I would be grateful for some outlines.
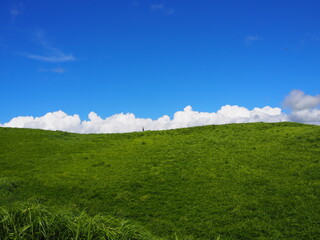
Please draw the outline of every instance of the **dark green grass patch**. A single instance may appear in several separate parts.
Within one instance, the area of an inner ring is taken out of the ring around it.
[[[90,216],[107,213],[117,218],[137,221],[154,234],[169,239],[265,239],[317,239],[320,235],[320,137],[320,127],[293,123],[252,123],[209,126],[163,131],[151,131],[121,134],[90,134],[86,135],[27,129],[10,129],[0,128],[0,206],[9,206],[15,202],[36,199],[44,205],[56,210],[76,211],[85,209]]]

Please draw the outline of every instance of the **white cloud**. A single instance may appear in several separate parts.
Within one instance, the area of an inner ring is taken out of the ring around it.
[[[163,9],[164,8],[164,4],[162,3],[158,4],[154,4],[150,5],[150,8],[153,9]]]
[[[20,2],[20,3],[13,6],[10,10],[11,20],[10,20],[13,25],[16,21],[18,17],[18,16],[22,14],[24,9],[24,5]]]
[[[26,57],[32,59],[40,61],[56,63],[60,62],[73,61],[77,59],[71,54],[67,54],[65,53],[61,50],[52,46],[46,38],[46,33],[42,29],[38,29],[34,35],[35,41],[42,46],[46,53],[47,54],[42,55],[34,54],[24,54]]]
[[[302,91],[300,90],[294,90],[290,92],[290,93],[285,99],[284,103],[283,104],[284,106],[293,110],[294,111],[302,110],[317,107],[320,103],[320,95],[313,96],[307,95]]]
[[[76,58],[72,55],[65,55],[64,53],[60,52],[56,52],[55,55],[49,56],[45,56],[29,54],[26,55],[28,58],[41,61],[47,62],[51,62],[55,63],[59,62],[74,61],[75,59]]]
[[[39,117],[17,117],[6,123],[0,125],[4,127],[33,128],[52,130],[57,130],[80,133],[116,133],[140,131],[144,128],[146,130],[160,130],[181,128],[206,125],[236,123],[263,122],[275,122],[292,121],[320,125],[320,109],[315,108],[319,102],[314,100],[319,96],[309,96],[298,90],[294,90],[285,99],[284,103],[289,104],[293,111],[288,114],[283,113],[281,109],[277,107],[271,107],[267,106],[262,108],[255,108],[251,110],[243,107],[237,106],[226,105],[222,107],[216,112],[202,112],[194,111],[191,106],[185,107],[182,111],[178,111],[174,114],[172,120],[169,116],[165,115],[155,120],[148,118],[137,118],[133,113],[123,113],[115,114],[104,119],[99,116],[94,112],[90,112],[88,116],[89,120],[81,120],[78,114],[69,115],[61,111],[51,112]]]
[[[4,127],[30,128],[42,129],[49,130],[59,130],[71,132],[79,132],[79,128],[81,125],[81,121],[79,115],[75,114],[76,115],[68,115],[62,111],[58,111],[48,113],[41,117],[33,117],[29,116],[23,117],[15,117],[9,122],[2,125]]]
[[[159,130],[198,126],[213,124],[239,123],[264,121],[265,122],[271,122],[286,121],[287,119],[286,115],[281,112],[281,109],[268,107],[260,108],[256,108],[251,111],[242,107],[226,105],[217,112],[215,113],[193,111],[191,106],[187,106],[183,111],[179,111],[174,114],[173,119],[166,115],[154,120],[147,118],[137,118],[134,114],[130,113],[125,114],[123,113],[113,115],[104,119],[103,119],[93,112],[89,113],[89,121],[81,121],[79,115],[68,115],[62,111],[60,111],[49,113],[41,117],[17,117],[2,125],[5,127],[36,128],[50,130],[57,130],[82,133],[115,133],[141,131],[143,127],[146,130]]]
[[[320,104],[320,95],[313,96],[309,95],[306,95],[303,91],[299,90],[294,90],[290,92],[290,93],[285,99],[283,103],[284,106],[292,110],[289,116],[290,121],[301,122],[311,124],[315,124],[320,125],[320,109],[316,109]]]
[[[248,47],[252,42],[253,42],[261,40],[263,40],[263,38],[258,36],[249,35],[245,38],[245,42]]]
[[[59,73],[63,73],[67,71],[63,68],[58,68],[48,69],[44,68],[40,68],[36,71],[41,72],[48,72]]]
[[[294,111],[292,112],[289,117],[291,121],[298,122],[300,122],[310,124],[320,125],[320,110],[318,109],[302,109],[304,110]]]
[[[154,4],[150,5],[150,9],[154,11],[160,11],[167,15],[170,15],[174,13],[174,9],[171,8],[166,6],[164,3],[160,3],[158,4]]]

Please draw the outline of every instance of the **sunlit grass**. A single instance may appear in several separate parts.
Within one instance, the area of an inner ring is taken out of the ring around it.
[[[77,240],[84,239],[88,240],[101,239],[118,239],[147,240],[158,239],[152,235],[142,227],[131,221],[121,219],[117,219],[113,217],[97,214],[99,215],[90,216],[84,211],[78,214],[75,214],[63,212],[55,212],[37,203],[31,203],[27,204],[17,204],[9,208],[0,207],[0,239],[6,240],[21,239],[27,240],[42,239],[51,240],[66,239],[72,239]]]
[[[100,217],[106,215],[137,222],[155,235],[168,239],[290,239],[317,239],[320,235],[320,127],[293,123],[252,123],[209,126],[163,131],[151,131],[121,134],[94,134],[84,135],[40,130],[0,128],[0,205],[9,209],[17,202],[23,202],[35,199],[55,213],[62,212],[80,212],[86,210],[85,218],[89,221],[99,222]]]

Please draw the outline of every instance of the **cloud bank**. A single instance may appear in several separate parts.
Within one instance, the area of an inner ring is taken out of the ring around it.
[[[320,125],[320,109],[318,108],[320,104],[320,95],[313,96],[309,95],[307,95],[303,92],[299,90],[293,90],[285,99],[283,105],[288,108],[291,109],[290,120],[292,121],[305,123],[312,124]]]
[[[291,110],[296,111],[314,108],[320,105],[320,95],[313,96],[309,95],[307,95],[303,92],[299,90],[294,90],[290,92],[290,93],[285,99],[283,105],[288,108],[293,109]]]
[[[69,115],[62,111],[51,112],[39,117],[16,117],[0,126],[6,127],[29,128],[33,128],[49,130],[57,130],[80,133],[118,133],[140,131],[144,128],[146,130],[160,130],[180,128],[206,125],[217,124],[239,123],[260,122],[275,122],[292,121],[320,125],[320,110],[316,108],[320,102],[319,95],[315,96],[305,95],[302,91],[294,90],[285,98],[284,105],[292,110],[290,114],[283,113],[281,109],[276,107],[274,108],[267,106],[263,108],[256,108],[249,110],[243,107],[227,105],[223,106],[216,112],[202,112],[194,111],[191,106],[187,106],[181,111],[177,111],[171,120],[170,116],[165,115],[155,120],[148,118],[137,118],[133,113],[125,113],[115,114],[104,119],[99,116],[94,112],[89,113],[88,120],[81,120],[78,114]]]

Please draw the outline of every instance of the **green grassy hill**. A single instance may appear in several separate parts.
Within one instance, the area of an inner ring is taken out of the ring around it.
[[[86,135],[40,130],[0,128],[0,206],[9,208],[16,202],[37,201],[53,210],[81,211],[85,208],[89,215],[104,214],[137,222],[156,235],[165,239],[212,239],[319,239],[320,233],[320,127],[293,123],[249,123],[199,127],[162,131],[155,131],[121,134],[90,134]]]

